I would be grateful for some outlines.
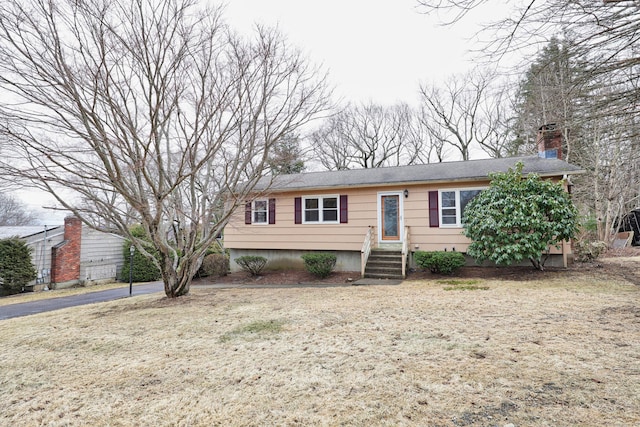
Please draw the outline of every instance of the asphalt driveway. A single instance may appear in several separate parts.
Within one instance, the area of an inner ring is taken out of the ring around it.
[[[76,306],[109,301],[124,298],[129,296],[129,287],[92,292],[84,294],[71,296],[50,298],[36,301],[13,304],[0,307],[0,320],[24,316]],[[133,286],[133,296],[147,294],[164,291],[163,283],[159,281],[140,285]]]
[[[57,297],[29,302],[0,306],[0,320],[31,315],[70,307],[102,302],[129,297],[129,287],[92,292],[84,294],[64,297]],[[302,283],[287,285],[272,285],[268,284],[252,285],[229,283],[214,284],[194,286],[194,288],[208,289],[223,289],[236,288],[257,289],[315,287],[337,287],[367,285],[398,285],[403,281],[397,280],[373,279],[361,279],[349,284],[326,284]],[[163,283],[159,281],[133,286],[133,296],[160,292],[164,292]]]

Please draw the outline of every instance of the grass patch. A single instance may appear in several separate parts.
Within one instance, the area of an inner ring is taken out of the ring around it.
[[[471,290],[469,291],[478,290],[486,290],[490,289],[489,286],[478,286],[478,283],[481,283],[483,281],[476,279],[443,279],[436,282],[442,284],[449,285],[442,288],[446,291],[465,290]]]
[[[441,279],[436,281],[438,282],[436,283],[454,286],[467,285],[475,285],[482,282],[478,279]]]
[[[445,291],[466,290],[472,291],[477,290],[486,290],[490,289],[489,286],[467,285],[456,285],[454,286],[446,286],[443,288]]]
[[[224,334],[220,338],[220,342],[227,342],[239,337],[253,337],[277,334],[281,332],[284,321],[280,320],[272,320],[264,321],[259,319],[248,324],[240,326]]]

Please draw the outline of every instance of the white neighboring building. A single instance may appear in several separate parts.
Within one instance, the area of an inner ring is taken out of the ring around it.
[[[122,247],[124,242],[122,237],[109,233],[94,230],[84,225],[76,217],[66,217],[64,226],[50,226],[0,227],[0,238],[7,238],[16,236],[24,240],[32,250],[32,261],[38,273],[38,278],[31,284],[37,287],[49,286],[58,288],[72,286],[78,284],[87,285],[108,282],[116,280],[124,262]]]
[[[27,245],[31,250],[32,262],[37,271],[38,277],[32,284],[50,284],[51,258],[51,248],[55,245],[59,244],[64,238],[64,228],[62,225],[54,226],[44,226],[6,226],[0,227],[0,239],[17,237],[25,241]]]

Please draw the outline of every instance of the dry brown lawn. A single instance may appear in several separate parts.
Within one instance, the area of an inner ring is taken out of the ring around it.
[[[156,294],[2,321],[0,335],[0,425],[23,426],[121,426],[300,425],[477,426],[640,425],[640,287],[596,268],[581,273],[574,271],[545,274],[544,280],[468,279],[409,281],[397,286],[351,286],[332,288],[193,290],[191,295],[172,302]]]

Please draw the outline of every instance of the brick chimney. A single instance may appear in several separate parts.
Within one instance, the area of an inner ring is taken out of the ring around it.
[[[555,123],[542,125],[538,130],[537,139],[538,156],[542,158],[553,158],[562,159],[562,146],[563,136],[561,130],[558,129]]]
[[[76,217],[70,216],[65,218],[64,223],[64,240],[58,244],[52,247],[51,274],[51,282],[56,284],[77,281],[80,279],[80,256],[82,228],[82,222]]]

